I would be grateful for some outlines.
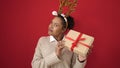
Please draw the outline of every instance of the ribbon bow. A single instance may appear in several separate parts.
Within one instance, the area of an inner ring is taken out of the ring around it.
[[[72,43],[71,51],[73,51],[75,47],[76,47],[78,42],[81,40],[85,40],[85,38],[81,38],[82,34],[83,33],[79,34],[79,35],[76,40]]]

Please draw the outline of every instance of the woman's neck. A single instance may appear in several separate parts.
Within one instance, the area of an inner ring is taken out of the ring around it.
[[[64,35],[65,34],[61,34],[57,36],[54,38],[58,41],[61,41],[63,39]]]

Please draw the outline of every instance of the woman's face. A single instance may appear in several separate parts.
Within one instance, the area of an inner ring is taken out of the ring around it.
[[[53,36],[57,37],[62,34],[63,34],[65,30],[63,29],[62,20],[58,17],[54,17],[49,25],[48,30],[48,34]]]

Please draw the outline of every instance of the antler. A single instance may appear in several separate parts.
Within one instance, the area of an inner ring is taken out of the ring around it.
[[[58,11],[59,14],[61,14],[63,12],[63,7],[67,6],[68,7],[68,11],[65,14],[66,17],[69,16],[71,14],[71,12],[73,12],[75,10],[75,7],[77,5],[77,0],[72,0],[72,1],[71,0],[60,0],[60,6],[59,6],[59,10]],[[72,2],[73,1],[73,2]]]

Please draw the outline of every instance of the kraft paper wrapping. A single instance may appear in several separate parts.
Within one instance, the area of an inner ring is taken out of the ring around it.
[[[91,47],[94,40],[94,37],[90,36],[91,35],[84,34],[74,30],[70,30],[64,38],[65,43],[65,47],[66,47],[70,50],[77,54],[81,55],[81,56],[85,57],[88,52],[89,48]],[[73,45],[73,41],[74,43],[75,41],[78,37],[81,33],[81,36],[75,47],[74,47],[72,51],[71,49]],[[82,40],[83,39],[85,40]]]

